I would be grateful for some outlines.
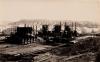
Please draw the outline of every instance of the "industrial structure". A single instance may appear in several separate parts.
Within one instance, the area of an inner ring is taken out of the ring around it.
[[[65,22],[64,29],[65,30],[61,30],[62,27],[61,22],[60,24],[56,24],[54,25],[52,30],[51,31],[47,28],[49,28],[49,25],[45,24],[44,26],[43,24],[41,30],[37,30],[37,26],[36,25],[36,30],[33,29],[35,28],[29,27],[25,27],[27,26],[21,27],[16,27],[18,28],[14,31],[16,32],[12,34],[11,32],[10,36],[6,37],[5,41],[9,43],[18,44],[26,44],[31,43],[35,41],[35,42],[39,42],[36,40],[39,40],[41,42],[42,41],[46,44],[63,43],[72,43],[70,41],[74,39],[78,34],[76,30],[76,23],[75,26],[75,30],[73,30],[69,27],[71,26],[66,25],[66,24]]]

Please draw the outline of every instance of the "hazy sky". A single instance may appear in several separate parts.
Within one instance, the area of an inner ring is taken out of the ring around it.
[[[100,0],[0,0],[0,24],[7,23],[9,22],[18,21],[22,19],[42,19],[57,20],[67,20],[65,19],[73,20],[84,21],[82,20],[87,21],[94,21],[99,22],[100,18]]]

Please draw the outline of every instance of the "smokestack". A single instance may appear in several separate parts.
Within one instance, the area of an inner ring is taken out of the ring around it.
[[[75,23],[75,32],[76,30],[76,21]]]
[[[65,27],[67,25],[65,21]]]
[[[74,30],[73,27],[73,21],[72,24],[72,30]]]
[[[23,26],[26,27],[26,24]]]
[[[36,26],[36,36],[37,34],[37,24]]]
[[[34,24],[32,28],[33,30],[33,34],[35,34],[34,26]]]
[[[61,20],[60,22],[60,27],[61,25]]]

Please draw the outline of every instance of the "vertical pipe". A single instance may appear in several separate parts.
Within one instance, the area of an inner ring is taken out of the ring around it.
[[[36,26],[36,36],[37,34],[37,24]]]
[[[65,21],[64,30],[66,30],[66,25],[67,25]]]
[[[33,24],[32,34],[34,35],[34,26]]]
[[[76,30],[76,21],[75,23],[75,32]]]
[[[36,35],[35,34],[34,24],[33,26],[32,35]],[[34,42],[34,37],[32,37],[31,42]]]
[[[72,30],[74,30],[73,27],[73,21],[72,24]]]
[[[61,20],[60,22],[60,27],[61,25]]]
[[[26,27],[26,24],[23,26]]]
[[[65,21],[65,25],[66,27],[66,23]]]
[[[92,25],[92,37],[93,39],[94,29],[94,25]]]
[[[37,37],[37,26],[36,24],[36,28],[35,37],[35,41]]]

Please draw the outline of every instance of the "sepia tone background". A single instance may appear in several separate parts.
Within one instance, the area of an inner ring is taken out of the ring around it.
[[[27,19],[31,20],[36,19],[46,19],[51,21],[54,20],[66,20],[81,21],[88,21],[97,22],[95,23],[99,22],[100,24],[99,19],[100,21],[100,0],[0,0],[0,25],[2,25],[6,23],[18,21],[22,19]]]
[[[100,62],[99,57],[100,59],[100,20],[99,16],[100,14],[100,0],[0,0],[0,62],[44,62]]]

